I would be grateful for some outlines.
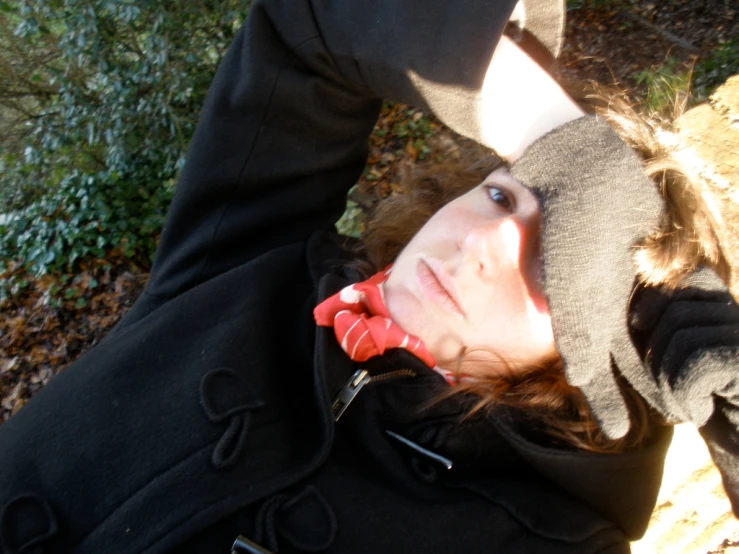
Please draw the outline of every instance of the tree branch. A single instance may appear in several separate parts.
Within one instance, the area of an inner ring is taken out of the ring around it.
[[[642,17],[627,10],[619,10],[619,12],[627,18],[658,34],[664,38],[674,43],[685,50],[692,53],[696,54],[700,53],[700,49],[688,41],[666,30],[651,23]]]

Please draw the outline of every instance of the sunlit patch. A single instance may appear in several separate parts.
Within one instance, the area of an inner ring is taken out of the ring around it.
[[[521,249],[521,233],[515,222],[509,219],[505,219],[500,226],[500,232],[506,252],[507,259],[511,261],[513,266],[517,268],[519,267],[519,260]]]
[[[340,292],[340,300],[345,303],[353,304],[361,301],[363,292],[359,291],[352,285],[344,288]]]
[[[544,310],[543,307],[537,305],[529,295],[526,295],[525,301],[526,305],[526,311],[533,336],[542,343],[554,341],[551,318],[550,312]]]

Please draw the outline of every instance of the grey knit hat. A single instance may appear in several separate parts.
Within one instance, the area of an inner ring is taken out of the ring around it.
[[[634,250],[659,224],[664,211],[664,203],[654,183],[646,176],[640,159],[603,120],[588,115],[556,129],[534,143],[511,168],[511,174],[534,192],[541,204],[543,217],[541,252],[543,265],[542,286],[548,300],[557,347],[564,361],[567,381],[582,390],[601,428],[609,438],[625,436],[630,425],[628,412],[618,380],[624,377],[651,405],[664,412],[660,391],[646,370],[630,338],[629,323],[630,300],[637,280],[637,269],[633,259]]]
[[[563,47],[566,16],[566,0],[519,0],[512,13],[505,31],[506,35],[513,39],[516,43],[542,66],[547,67],[560,53]]]

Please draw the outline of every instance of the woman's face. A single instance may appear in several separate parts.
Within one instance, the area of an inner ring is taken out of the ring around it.
[[[535,364],[556,355],[548,305],[539,285],[540,272],[539,245],[541,214],[537,198],[503,168],[492,173],[477,187],[443,207],[419,231],[398,257],[384,286],[385,299],[391,316],[405,331],[422,339],[441,367],[453,369],[461,351],[466,348],[472,352],[463,358],[462,372],[470,375],[493,374],[507,372],[503,364],[489,363],[504,360],[511,366]]]

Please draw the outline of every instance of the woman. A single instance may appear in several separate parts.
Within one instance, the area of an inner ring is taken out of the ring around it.
[[[147,289],[129,314],[101,344],[57,377],[0,430],[0,546],[3,552],[230,552],[372,552],[626,552],[629,538],[641,535],[656,497],[669,428],[656,426],[638,449],[616,455],[594,454],[552,440],[530,412],[502,406],[464,419],[470,408],[461,397],[437,401],[449,388],[428,363],[452,370],[461,346],[483,346],[523,366],[546,362],[557,349],[572,385],[580,386],[605,433],[612,438],[625,434],[630,422],[607,353],[623,336],[619,314],[626,310],[633,284],[630,250],[662,213],[661,199],[645,181],[639,161],[608,127],[588,117],[508,39],[499,40],[514,2],[315,2],[257,1],[217,74],[192,145]],[[357,281],[331,228],[343,209],[346,192],[363,168],[367,142],[383,97],[428,105],[446,122],[496,149],[515,165],[450,204],[423,228],[396,261],[387,283],[367,285],[385,293],[393,332],[410,333],[427,349],[418,357],[399,346],[358,364],[349,357],[330,326],[315,324],[314,311],[338,294]],[[665,395],[640,362],[632,368],[627,344],[612,355],[629,382],[658,407]],[[499,295],[485,260],[505,260],[505,295]],[[652,351],[653,321],[664,322],[661,311],[635,322]],[[470,381],[484,377],[484,366],[463,361],[457,372]],[[595,337],[587,332],[592,309],[606,323]],[[458,323],[466,317],[496,329],[490,335]],[[526,332],[534,339],[504,350]],[[508,324],[521,330],[500,342]],[[491,313],[505,304],[505,322]],[[486,302],[477,307],[464,290]],[[727,394],[730,382],[717,384]]]
[[[659,188],[666,200],[666,213],[653,232],[633,250],[640,283],[653,289],[661,286],[672,290],[700,264],[713,268],[726,283],[730,278],[730,268],[717,235],[731,233],[708,196],[700,178],[692,175],[662,140],[665,135],[665,123],[646,118],[635,111],[624,93],[592,84],[585,86],[570,83],[567,90],[575,93],[582,106],[604,118],[622,139],[637,152],[645,165],[645,171]],[[495,335],[500,344],[495,348],[465,345],[457,356],[445,361],[454,371],[434,367],[454,384],[453,394],[469,391],[475,398],[474,410],[502,403],[529,410],[551,439],[558,436],[567,444],[596,452],[617,452],[636,447],[649,434],[649,418],[644,401],[629,389],[622,389],[627,395],[632,425],[627,436],[613,440],[603,435],[580,391],[566,382],[560,356],[540,356],[533,365],[520,362],[521,345],[514,347],[515,338],[502,339],[499,330]],[[504,211],[516,211],[514,190],[521,196],[521,184],[514,180],[502,189],[491,185],[492,176],[505,174],[501,169],[490,175],[490,168],[501,164],[493,156],[482,162],[478,159],[465,159],[435,166],[430,165],[416,175],[405,194],[393,196],[381,202],[357,252],[360,259],[370,260],[353,264],[365,277],[394,262],[400,253],[427,221],[448,203],[482,184],[498,203],[503,202]],[[504,303],[495,302],[498,316],[521,288],[515,284],[502,287]],[[465,363],[470,374],[475,363],[483,366],[474,379],[459,379],[460,366]],[[526,309],[517,309],[505,319],[515,321],[516,316],[526,315]],[[476,304],[496,290],[474,295]],[[465,235],[466,241],[476,244],[477,232]],[[496,218],[486,213],[486,225]],[[506,275],[497,274],[496,280],[499,284]],[[475,219],[468,217],[464,219],[466,226]],[[495,269],[508,267],[504,260]],[[535,342],[528,341],[525,347],[535,346]],[[551,334],[550,324],[543,327]],[[524,205],[520,215],[527,214]]]

